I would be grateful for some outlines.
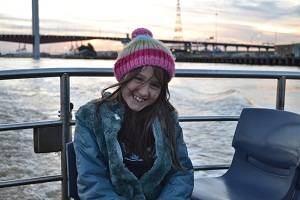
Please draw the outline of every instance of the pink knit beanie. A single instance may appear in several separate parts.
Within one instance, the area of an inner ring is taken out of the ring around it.
[[[132,70],[144,66],[154,66],[159,67],[165,70],[168,73],[170,81],[173,76],[174,76],[175,72],[175,59],[170,50],[161,42],[157,40],[152,38],[152,34],[150,30],[143,28],[138,28],[132,32],[132,39],[130,43],[125,46],[123,50],[119,52],[118,57],[114,66],[114,73],[117,80],[120,81],[122,77]]]

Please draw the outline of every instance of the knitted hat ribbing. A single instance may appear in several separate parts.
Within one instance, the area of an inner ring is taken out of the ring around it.
[[[167,71],[170,80],[174,76],[175,72],[175,59],[170,50],[161,42],[157,40],[152,38],[152,34],[150,30],[143,28],[138,28],[132,32],[132,39],[130,43],[119,53],[118,57],[114,66],[114,73],[117,80],[120,81],[122,77],[132,70],[144,66],[154,66],[159,67]]]

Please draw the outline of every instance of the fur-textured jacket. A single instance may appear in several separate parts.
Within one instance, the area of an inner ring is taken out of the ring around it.
[[[80,108],[76,114],[76,123],[74,143],[78,174],[78,178],[77,182],[80,199],[85,200],[91,199],[96,200],[152,200],[156,199],[163,200],[183,200],[190,199],[193,189],[194,178],[191,160],[189,159],[186,146],[183,139],[182,130],[177,120],[176,127],[176,136],[177,152],[180,162],[188,170],[177,170],[172,167],[171,156],[162,132],[160,122],[155,119],[152,125],[155,142],[155,161],[152,168],[148,171],[139,179],[124,166],[121,148],[117,139],[117,135],[121,127],[124,111],[123,106],[118,103],[102,103],[98,112],[94,102],[90,102]]]

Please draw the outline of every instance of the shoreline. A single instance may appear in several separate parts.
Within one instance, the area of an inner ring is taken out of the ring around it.
[[[251,56],[247,55],[243,56],[224,56],[220,55],[212,56],[194,55],[188,54],[184,55],[175,55],[176,59],[176,62],[180,62],[203,63],[213,63],[236,64],[258,65],[281,66],[295,66],[300,67],[300,57],[290,57],[268,56]],[[52,55],[44,53],[41,53],[41,58],[50,58],[73,59],[93,59],[110,60],[114,60],[117,58],[117,54],[109,55],[110,54],[105,54],[94,56],[72,55]],[[32,58],[31,54],[25,55],[9,54],[4,55],[0,55],[0,57],[13,58]]]

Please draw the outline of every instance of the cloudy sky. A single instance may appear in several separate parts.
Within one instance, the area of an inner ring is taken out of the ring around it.
[[[300,42],[300,0],[180,0],[182,26],[183,30],[182,35],[185,40],[208,40],[213,37],[217,41],[223,42],[266,43],[275,43],[279,44],[296,42]],[[130,32],[137,27],[147,27],[152,30],[155,38],[162,39],[172,39],[175,35],[174,31],[176,18],[176,0],[87,0],[39,0],[39,10],[41,34],[105,35],[112,34],[123,35]],[[0,0],[0,34],[31,34],[31,4],[32,0]],[[1,42],[0,50],[8,44]]]

